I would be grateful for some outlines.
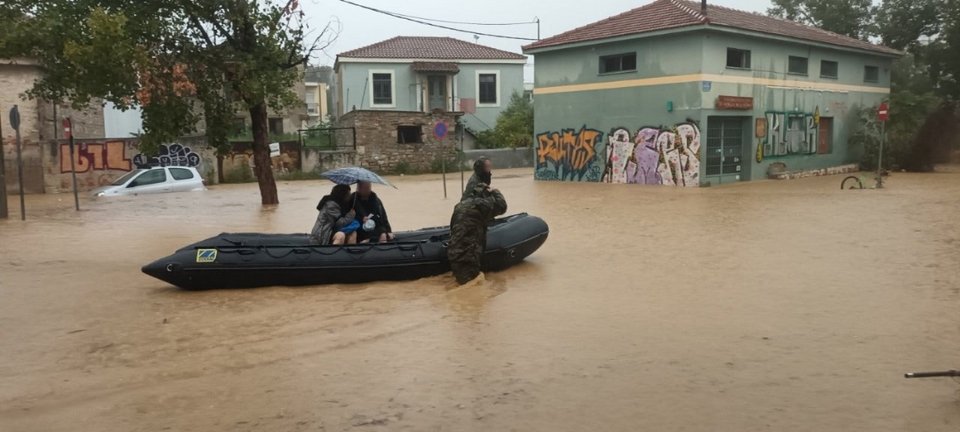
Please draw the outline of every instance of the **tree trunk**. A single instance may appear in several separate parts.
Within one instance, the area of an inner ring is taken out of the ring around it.
[[[252,106],[250,110],[253,138],[254,173],[258,181],[263,205],[272,205],[279,204],[277,189],[272,169],[272,165],[268,143],[267,108],[265,102],[261,102]]]

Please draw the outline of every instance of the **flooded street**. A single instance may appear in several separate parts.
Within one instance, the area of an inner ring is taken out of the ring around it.
[[[83,212],[73,212],[71,195],[27,196],[28,222],[18,221],[16,196],[11,197],[11,220],[0,222],[0,429],[4,431],[509,431],[960,431],[960,384],[948,379],[904,380],[904,371],[960,369],[960,173],[895,174],[885,190],[840,191],[840,176],[684,190],[662,187],[534,182],[530,170],[497,171],[494,183],[506,195],[510,213],[531,212],[550,223],[550,239],[526,263],[501,273],[490,273],[479,285],[457,288],[451,275],[409,282],[193,292],[176,289],[141,273],[139,267],[188,243],[223,232],[307,232],[315,222],[317,199],[331,188],[327,181],[283,182],[278,209],[261,209],[256,184],[219,186],[205,192],[82,201]],[[377,187],[396,231],[446,224],[459,193],[460,177],[448,176],[451,199],[444,200],[439,176],[391,178],[400,190]]]

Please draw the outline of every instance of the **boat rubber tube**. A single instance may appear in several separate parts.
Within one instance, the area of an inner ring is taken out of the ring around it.
[[[449,271],[446,252],[449,239],[449,227],[436,227],[407,232],[396,233],[396,241],[382,244],[365,244],[341,246],[318,246],[305,234],[226,233],[183,247],[171,255],[144,266],[141,270],[148,275],[184,289],[245,288],[268,286],[299,286],[338,283],[362,283],[385,280],[409,280],[442,274]],[[547,224],[540,218],[525,213],[494,220],[489,226],[483,265],[484,270],[497,272],[520,262],[533,253],[546,241],[549,231]]]

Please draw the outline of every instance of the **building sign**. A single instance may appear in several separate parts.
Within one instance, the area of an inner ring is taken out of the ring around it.
[[[702,91],[705,92],[710,92],[712,88],[712,82],[710,81],[702,81]]]
[[[716,109],[739,110],[753,110],[753,98],[751,97],[718,96],[716,103]]]
[[[767,132],[768,127],[767,118],[763,117],[764,118],[755,118],[755,138],[766,138]]]

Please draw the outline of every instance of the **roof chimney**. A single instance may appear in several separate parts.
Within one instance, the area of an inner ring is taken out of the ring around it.
[[[707,15],[707,0],[702,0],[701,9],[701,14],[705,16]]]

